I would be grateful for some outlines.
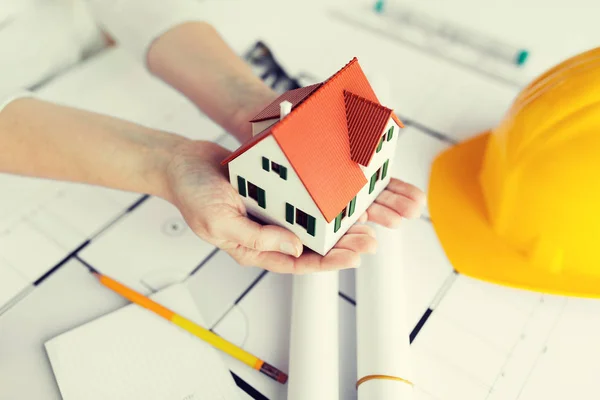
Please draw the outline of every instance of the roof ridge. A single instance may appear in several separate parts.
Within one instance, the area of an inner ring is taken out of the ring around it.
[[[248,121],[252,123],[261,121],[279,116],[279,111],[275,114],[271,115],[268,110],[272,112],[271,108],[275,106],[279,110],[277,106],[286,100],[292,102],[294,110],[298,106],[323,84],[323,82],[319,82],[313,84],[288,90],[278,95],[275,99],[265,106],[257,113]],[[307,94],[300,96],[299,100],[292,95],[292,93],[301,93],[303,92],[307,92]]]
[[[300,104],[293,109],[288,116],[291,118],[295,111],[297,115],[302,108],[310,101],[314,99],[317,94],[324,89],[327,84],[333,80],[341,75],[341,73],[357,62],[358,62],[358,57],[354,57],[341,68],[327,79],[321,83],[321,85],[315,90]],[[276,124],[279,128],[280,127],[286,124],[285,123],[289,122],[290,118],[284,118],[274,125],[273,128],[276,128]]]

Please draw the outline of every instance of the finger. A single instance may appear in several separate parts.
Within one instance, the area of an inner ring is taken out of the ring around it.
[[[392,210],[387,207],[377,203],[373,203],[367,210],[369,221],[389,228],[396,228],[401,222],[402,218],[399,214]]]
[[[386,189],[380,193],[378,197],[375,199],[375,203],[379,204],[388,208],[397,213],[401,216],[407,218],[418,218],[421,214],[421,205],[415,201],[405,196],[398,194]]]
[[[375,238],[367,234],[350,234],[342,237],[336,244],[334,248],[339,249],[343,249],[356,252],[357,253],[366,253],[375,254],[377,247],[377,242]]]
[[[354,250],[343,248],[338,248],[336,244],[324,257],[311,250],[305,251],[300,257],[296,258],[272,252],[263,252],[258,255],[256,264],[262,268],[267,269],[274,272],[298,274],[314,273],[355,268],[359,267],[361,261],[359,253]],[[367,235],[366,241],[374,240]]]
[[[346,235],[357,234],[365,234],[375,238],[376,236],[375,230],[371,227],[367,225],[354,225],[350,227],[346,233]],[[366,217],[366,212],[365,215]]]
[[[321,264],[320,269],[325,271],[332,270],[337,270],[357,268],[360,266],[361,261],[360,254],[356,252],[351,250],[334,247],[328,252],[326,256],[321,259]]]
[[[241,245],[252,250],[261,251],[270,251],[282,253],[297,257],[302,253],[303,245],[299,238],[290,231],[284,228],[273,225],[262,225],[251,220],[243,215],[239,215],[230,219],[224,219],[218,226],[217,231],[218,236]]]
[[[407,197],[415,201],[420,204],[425,202],[425,195],[423,191],[413,185],[395,178],[391,178],[386,188],[387,189],[393,192]]]
[[[241,265],[261,268],[276,273],[293,273],[294,271],[296,258],[279,252],[261,252],[244,247],[240,247],[230,253],[235,260]]]
[[[361,215],[357,221],[357,222],[362,223],[364,223],[368,221],[368,216],[366,212],[362,214]]]
[[[304,252],[300,257],[296,258],[277,252],[257,252],[246,248],[243,255],[239,250],[232,251],[232,257],[242,265],[259,267],[276,273],[297,274],[316,273],[326,271],[338,270],[358,267],[360,260],[359,254],[351,250],[334,248],[327,253],[324,257],[310,250]]]

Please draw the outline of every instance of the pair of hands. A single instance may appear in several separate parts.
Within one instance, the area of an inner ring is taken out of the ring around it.
[[[228,156],[229,151],[214,143],[202,141],[189,141],[178,147],[167,169],[168,200],[178,208],[189,226],[199,237],[225,251],[241,265],[258,267],[275,272],[296,274],[328,270],[335,270],[359,267],[361,254],[376,252],[377,245],[374,230],[364,223],[368,221],[390,228],[396,228],[402,219],[419,217],[425,194],[414,186],[393,178],[376,200],[360,218],[325,256],[303,249],[303,245],[296,235],[282,227],[256,223],[247,217],[245,206],[237,192],[229,182],[227,167],[219,164]]]

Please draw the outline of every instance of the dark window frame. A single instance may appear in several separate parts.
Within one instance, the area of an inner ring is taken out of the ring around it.
[[[286,221],[291,224],[294,224],[295,222],[295,218],[294,220],[295,214],[295,207],[288,203],[286,203]]]
[[[383,145],[386,135],[385,133],[380,139],[376,152],[379,153],[382,149]]]
[[[348,207],[348,217],[352,216],[355,210],[357,196],[355,196],[350,202],[349,206]]]
[[[382,180],[386,178],[389,165],[389,158],[383,165],[382,175],[381,178]]]
[[[238,191],[238,192],[241,196],[246,197],[247,195],[246,185],[246,181],[243,177],[239,176],[237,177]]]
[[[262,159],[262,169],[268,172],[270,171],[269,165],[270,167],[269,159],[263,156]]]

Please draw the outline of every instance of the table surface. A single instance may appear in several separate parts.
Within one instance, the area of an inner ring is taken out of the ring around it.
[[[174,282],[187,280],[199,309],[215,332],[285,370],[288,364],[291,277],[237,265],[228,255],[201,241],[188,229],[175,207],[156,198],[90,186],[0,175],[0,368],[0,399],[61,398],[42,344],[50,338],[123,306],[125,301],[95,285],[85,267],[85,263],[149,294]],[[417,400],[509,400],[560,399],[575,395],[578,399],[593,399],[600,395],[594,372],[600,353],[597,341],[599,302],[519,291],[482,282],[456,274],[444,255],[426,213],[423,218],[403,223],[403,253],[398,262],[407,280],[408,316],[411,327]],[[393,175],[427,190],[430,163],[440,151],[496,125],[520,88],[519,84],[499,80],[438,56],[430,50],[409,46],[332,17],[331,11],[357,13],[364,0],[318,2],[310,0],[295,8],[269,2],[237,2],[233,12],[230,2],[206,2],[207,13],[240,55],[258,40],[265,41],[283,67],[293,76],[304,74],[323,81],[356,55],[383,103],[393,108],[408,126],[401,132]],[[116,116],[199,139],[217,141],[232,151],[239,145],[179,94],[151,76],[120,49],[112,47],[40,87],[39,94],[47,99]],[[592,17],[593,2],[580,0],[554,6],[538,0],[508,1],[490,6],[467,0],[426,0],[412,5],[453,23],[531,48],[531,64],[511,75],[524,82],[565,57],[594,46],[592,37],[599,37],[600,27]],[[340,272],[340,387],[343,400],[355,398],[356,356],[354,273]],[[244,398],[285,399],[285,388],[227,358],[230,369],[239,377]],[[230,21],[234,13],[246,16],[235,24]]]

